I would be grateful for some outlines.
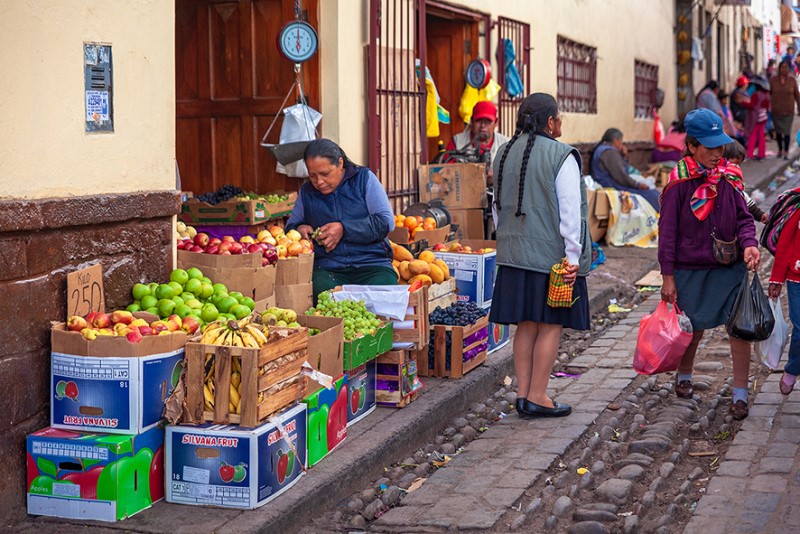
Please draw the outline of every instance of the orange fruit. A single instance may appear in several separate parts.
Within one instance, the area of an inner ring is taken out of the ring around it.
[[[413,217],[408,217],[404,219],[403,224],[405,227],[411,230],[418,226],[418,221]]]
[[[436,227],[436,223],[435,219],[431,217],[428,217],[424,219],[423,223],[431,225],[435,230]]]
[[[421,216],[414,216],[417,221],[417,224],[422,224],[424,220]]]

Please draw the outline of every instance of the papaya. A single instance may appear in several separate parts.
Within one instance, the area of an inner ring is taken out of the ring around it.
[[[397,268],[400,276],[402,280],[407,281],[413,276],[409,269],[409,261],[401,261]]]
[[[434,283],[442,283],[444,280],[444,274],[441,269],[437,265],[433,263],[429,265],[430,270],[429,275]]]
[[[393,258],[392,263],[393,267],[395,267],[396,268],[399,264],[401,262]]]
[[[408,263],[408,269],[412,275],[426,275],[430,272],[430,268],[428,263],[422,260],[414,260]]]
[[[401,262],[404,261],[411,261],[414,259],[413,256],[409,250],[402,246],[392,243],[392,247],[394,259],[395,259]]]
[[[419,254],[419,255],[418,259],[426,262],[430,264],[433,263],[436,258],[435,257],[434,253],[430,251],[424,251]]]
[[[398,283],[402,282],[402,278],[401,277],[397,266],[393,266],[394,269],[397,275],[398,279]]]
[[[423,286],[430,287],[433,282],[430,276],[424,274],[420,274],[415,276],[409,280],[409,285],[413,285],[417,282],[421,282]]]
[[[433,263],[435,265],[442,271],[443,275],[443,280],[448,280],[450,277],[449,267],[447,265],[444,261],[440,259],[436,259]]]

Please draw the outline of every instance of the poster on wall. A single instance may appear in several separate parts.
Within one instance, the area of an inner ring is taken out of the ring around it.
[[[764,48],[764,64],[768,63],[770,59],[779,59],[781,53],[780,49],[780,41],[774,29],[770,27],[766,26],[763,28]]]

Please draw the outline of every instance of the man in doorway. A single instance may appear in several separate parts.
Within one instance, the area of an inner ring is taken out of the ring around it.
[[[480,101],[473,106],[471,120],[463,132],[455,135],[446,147],[446,151],[456,151],[470,155],[469,159],[478,162],[484,162],[487,166],[487,186],[493,186],[493,178],[492,165],[499,147],[510,139],[500,133],[494,132],[497,125],[497,108],[491,101]]]

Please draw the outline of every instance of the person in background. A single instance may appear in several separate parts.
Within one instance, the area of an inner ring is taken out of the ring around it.
[[[723,122],[726,132],[730,132],[734,129],[732,123],[728,123],[726,118],[724,115],[718,96],[720,89],[718,82],[715,80],[711,80],[705,85],[697,95],[696,100],[696,108],[708,109],[719,115]]]
[[[518,112],[515,135],[502,147],[495,164],[496,185],[495,206],[498,214],[497,237],[497,273],[489,320],[497,324],[517,324],[513,345],[514,363],[518,386],[515,408],[522,418],[569,416],[572,407],[554,401],[547,395],[547,387],[557,354],[563,326],[578,330],[590,330],[588,290],[586,280],[591,264],[591,236],[589,232],[585,186],[580,174],[580,155],[575,148],[557,141],[561,134],[561,119],[556,100],[550,94],[534,93],[524,99]],[[572,286],[573,304],[569,307],[552,307],[547,304],[550,272],[553,265],[561,262],[564,257],[568,263],[563,281]]]
[[[777,61],[773,58],[768,60],[768,62],[764,70],[764,75],[768,80],[774,75],[777,70]]]
[[[756,270],[760,257],[754,223],[742,194],[744,183],[738,166],[727,166],[722,158],[724,146],[733,140],[724,133],[721,119],[710,110],[698,109],[690,112],[685,118],[687,154],[672,171],[662,196],[662,208],[659,221],[658,257],[663,280],[661,299],[669,303],[677,303],[681,311],[690,318],[694,331],[692,340],[682,358],[677,372],[675,392],[678,397],[691,398],[693,394],[692,373],[695,356],[705,330],[725,324],[729,317],[746,269]],[[733,365],[733,396],[729,411],[734,419],[740,420],[748,416],[748,385],[751,343],[729,336]],[[739,253],[735,261],[728,265],[719,264],[713,253],[713,231],[719,241],[737,241]]]
[[[659,208],[659,192],[654,189],[650,189],[648,185],[632,178],[627,171],[627,163],[625,159],[625,148],[623,144],[623,134],[618,128],[608,128],[604,134],[600,142],[593,151],[590,159],[591,165],[591,174],[594,180],[603,187],[607,187],[622,191],[638,194],[645,198],[658,212]]]
[[[746,158],[746,150],[739,141],[735,141],[724,146],[723,157],[729,164],[740,166]],[[756,203],[746,191],[742,188],[742,193],[747,204],[748,210],[755,220],[764,223],[768,219],[768,214],[760,209]]]
[[[446,147],[446,151],[472,152],[477,161],[483,161],[487,163],[487,186],[493,186],[493,177],[492,164],[500,146],[510,139],[504,135],[495,131],[497,124],[497,108],[491,101],[479,101],[473,108],[470,122],[462,132],[454,136]]]
[[[682,120],[673,122],[667,133],[655,147],[651,158],[653,163],[666,162],[676,162],[680,160],[685,146],[685,132]]]
[[[781,62],[787,61],[791,67],[794,74],[797,75],[796,59],[795,54],[795,46],[789,45],[786,50],[785,54],[781,58]]]
[[[747,139],[747,157],[758,161],[764,158],[766,154],[766,129],[770,108],[770,89],[769,82],[761,76],[756,76],[751,79],[751,84],[755,89],[748,103],[743,106],[749,109],[745,126]],[[758,147],[758,156],[754,157],[756,146]]]
[[[773,121],[778,145],[778,157],[788,161],[789,146],[792,130],[792,125],[796,109],[800,114],[800,93],[796,79],[792,74],[791,67],[787,61],[781,61],[777,75],[772,77],[770,81],[770,95]]]
[[[315,303],[319,293],[343,284],[396,285],[398,280],[392,264],[393,257],[387,235],[394,226],[394,216],[385,190],[370,169],[354,164],[337,144],[324,138],[311,141],[304,151],[304,161],[308,169],[308,181],[302,185],[296,202],[286,225],[286,231],[296,229],[303,238],[314,242],[313,294]],[[320,230],[314,237],[315,230]]]
[[[792,330],[787,363],[784,368],[784,372],[779,383],[779,388],[782,394],[789,395],[794,388],[798,374],[800,374],[800,210],[796,210],[785,223],[780,233],[775,252],[775,257],[769,281],[768,293],[771,298],[778,298],[785,283],[789,302],[789,314]]]
[[[727,133],[733,138],[737,140],[742,140],[742,134],[736,125],[731,111],[728,105],[730,95],[722,89],[718,94],[718,98],[722,109],[723,117],[723,122],[731,129]]]
[[[750,96],[747,92],[747,88],[749,84],[749,79],[744,75],[740,75],[736,81],[736,87],[732,92],[729,99],[729,105],[734,121],[734,125],[742,136],[741,144],[746,144],[745,131],[745,125],[748,109],[744,106],[749,103]]]

